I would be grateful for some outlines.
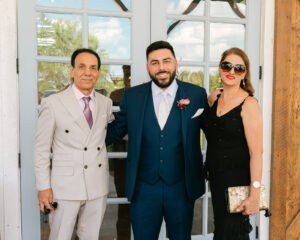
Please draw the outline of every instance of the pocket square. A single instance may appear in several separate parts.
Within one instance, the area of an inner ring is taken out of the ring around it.
[[[200,116],[204,110],[203,108],[199,108],[196,112],[192,117],[193,118]]]

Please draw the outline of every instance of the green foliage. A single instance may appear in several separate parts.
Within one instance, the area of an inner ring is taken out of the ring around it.
[[[203,71],[192,71],[185,69],[182,70],[178,72],[177,78],[182,81],[187,82],[203,87],[204,85],[204,75]],[[219,79],[219,75],[218,70],[216,70],[209,75],[209,92],[213,92],[216,88],[218,88],[222,87],[222,84]]]
[[[187,70],[183,70],[178,73],[177,78],[182,81],[187,82],[200,86],[204,87],[204,75],[203,71],[191,72]]]
[[[38,46],[37,50],[39,56],[51,56],[70,57],[75,50],[82,47],[82,34],[81,23],[77,20],[70,20],[51,18],[51,15],[40,13],[38,17]],[[41,97],[46,90],[61,90],[71,83],[69,68],[70,64],[63,63],[39,62],[38,67],[38,86],[39,96]],[[96,88],[104,88],[110,92],[114,90],[114,85],[110,80],[109,75],[110,69],[109,65],[101,65],[101,75],[95,87]],[[98,52],[101,58],[108,58],[109,54],[103,49],[99,49],[97,36],[89,34],[88,39],[88,47]]]
[[[58,14],[50,14],[40,13],[38,17],[38,46],[37,50],[39,56],[51,56],[70,57],[75,49],[82,47],[82,30],[80,20],[71,20],[60,18],[53,15],[60,15]],[[61,90],[71,83],[69,68],[69,64],[64,63],[42,62],[38,62],[38,87],[39,95],[42,96],[46,90]],[[109,65],[101,65],[101,77],[97,82],[95,88],[100,89],[106,89],[109,94],[116,89],[125,87],[122,81],[117,81],[115,85],[111,80],[111,70]],[[204,86],[204,75],[203,71],[194,71],[182,68],[178,75],[178,79],[183,81],[192,83],[199,86]],[[88,47],[98,52],[102,60],[109,58],[109,53],[103,49],[99,49],[98,40],[96,36],[89,34],[88,39]],[[210,92],[221,85],[218,79],[218,73],[217,71],[209,76],[210,81],[209,88]]]
[[[213,74],[209,74],[209,91],[210,93],[214,91],[216,89],[222,87],[222,83],[219,77],[219,73],[217,69]]]

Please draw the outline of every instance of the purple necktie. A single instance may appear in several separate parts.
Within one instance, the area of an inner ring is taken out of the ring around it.
[[[92,127],[93,123],[92,113],[90,108],[89,106],[89,102],[91,99],[91,97],[84,97],[82,98],[83,100],[85,105],[84,108],[83,112],[88,123],[90,128]]]

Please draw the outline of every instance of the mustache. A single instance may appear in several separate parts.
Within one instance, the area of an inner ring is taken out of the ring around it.
[[[161,71],[157,73],[155,74],[157,75],[163,73],[170,73],[167,71]]]

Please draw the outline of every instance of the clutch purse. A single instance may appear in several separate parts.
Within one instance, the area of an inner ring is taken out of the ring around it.
[[[227,209],[229,213],[238,213],[236,209],[249,195],[250,186],[237,186],[235,187],[229,187],[226,191]],[[271,212],[269,211],[267,203],[265,186],[261,184],[260,191],[260,199],[259,208],[260,210],[264,210],[266,211],[265,216],[267,217],[271,216]]]

